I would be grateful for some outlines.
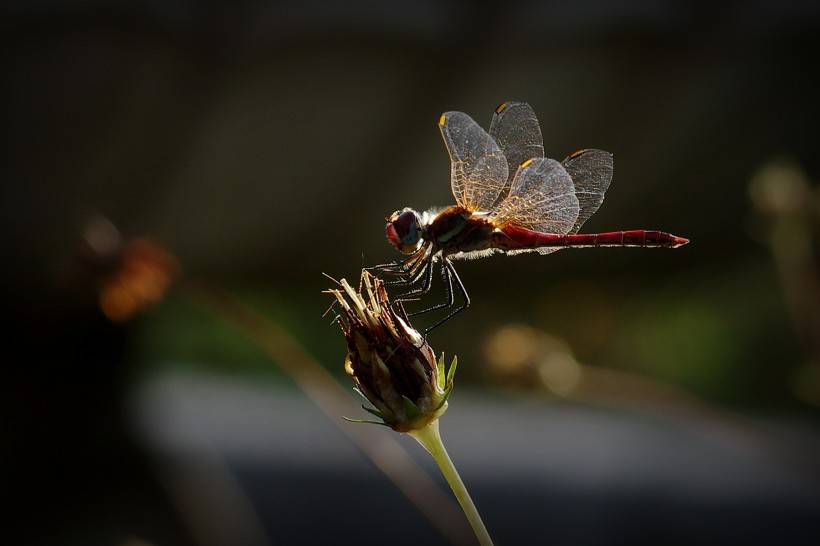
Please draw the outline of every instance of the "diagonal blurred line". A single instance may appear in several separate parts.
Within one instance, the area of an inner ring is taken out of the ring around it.
[[[245,546],[271,546],[272,542],[258,513],[228,465],[215,449],[206,449],[195,458],[189,458],[182,464],[165,460],[156,462],[161,484],[169,494],[177,510],[186,522],[195,544],[202,546],[222,546],[228,544],[241,544]]]
[[[380,469],[447,540],[454,544],[474,544],[474,538],[463,515],[454,502],[387,431],[364,426],[345,424],[340,417],[358,409],[347,392],[322,365],[310,356],[290,333],[271,320],[242,302],[234,295],[204,284],[189,282],[179,290],[197,307],[217,317],[246,336],[264,351],[328,417],[331,421],[376,467]]]

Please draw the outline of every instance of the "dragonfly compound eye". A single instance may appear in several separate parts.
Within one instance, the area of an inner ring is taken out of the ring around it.
[[[405,253],[410,253],[416,250],[418,247],[420,236],[419,224],[417,215],[414,211],[405,209],[404,211],[398,211],[390,216],[386,229],[386,233],[389,240],[396,248]]]

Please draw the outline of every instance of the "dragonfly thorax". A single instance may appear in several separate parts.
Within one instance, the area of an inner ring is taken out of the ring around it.
[[[387,218],[386,233],[387,237],[391,244],[404,254],[411,254],[419,249],[423,242],[423,230],[420,214],[411,208],[405,208],[392,214]]]

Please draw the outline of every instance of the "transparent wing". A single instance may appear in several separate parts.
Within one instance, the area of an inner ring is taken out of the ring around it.
[[[505,223],[513,223],[526,228],[544,233],[565,234],[571,230],[575,223],[579,213],[579,204],[572,179],[563,166],[553,159],[538,158],[527,161],[520,166],[512,182],[509,195],[503,200],[489,218],[495,225],[501,226]]]
[[[577,233],[583,224],[598,210],[604,199],[605,193],[609,186],[613,175],[613,155],[606,151],[594,149],[585,149],[573,153],[564,160],[562,164],[571,177],[575,187],[575,191],[579,204],[579,214],[570,233]]]
[[[507,161],[496,143],[472,118],[461,112],[447,112],[439,119],[439,126],[451,160],[451,183],[452,191],[457,203],[470,211],[489,211],[503,189],[507,180]]]
[[[502,190],[498,200],[499,202],[507,196],[517,169],[520,164],[529,159],[544,157],[543,139],[539,123],[533,109],[525,102],[505,102],[496,108],[490,127],[489,133],[498,145],[506,158],[508,166],[508,176],[505,186]]]

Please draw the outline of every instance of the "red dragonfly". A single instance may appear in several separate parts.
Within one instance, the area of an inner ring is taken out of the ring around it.
[[[576,233],[600,206],[613,175],[613,157],[611,153],[595,149],[582,149],[571,154],[561,162],[544,157],[542,134],[536,115],[527,103],[506,101],[495,110],[488,135],[468,114],[456,111],[443,113],[438,124],[451,159],[451,186],[456,204],[443,209],[420,213],[408,207],[390,214],[386,228],[387,239],[401,252],[409,256],[403,260],[366,269],[398,277],[390,284],[413,288],[395,298],[396,303],[418,299],[430,290],[435,267],[440,263],[448,301],[406,316],[412,316],[444,308],[452,309],[447,315],[427,329],[427,333],[467,307],[471,301],[453,265],[453,260],[478,258],[498,253],[510,255],[531,252],[547,254],[566,247],[678,247],[688,243],[687,239],[661,231],[634,230],[587,234]],[[454,282],[461,295],[462,304],[455,308]]]

